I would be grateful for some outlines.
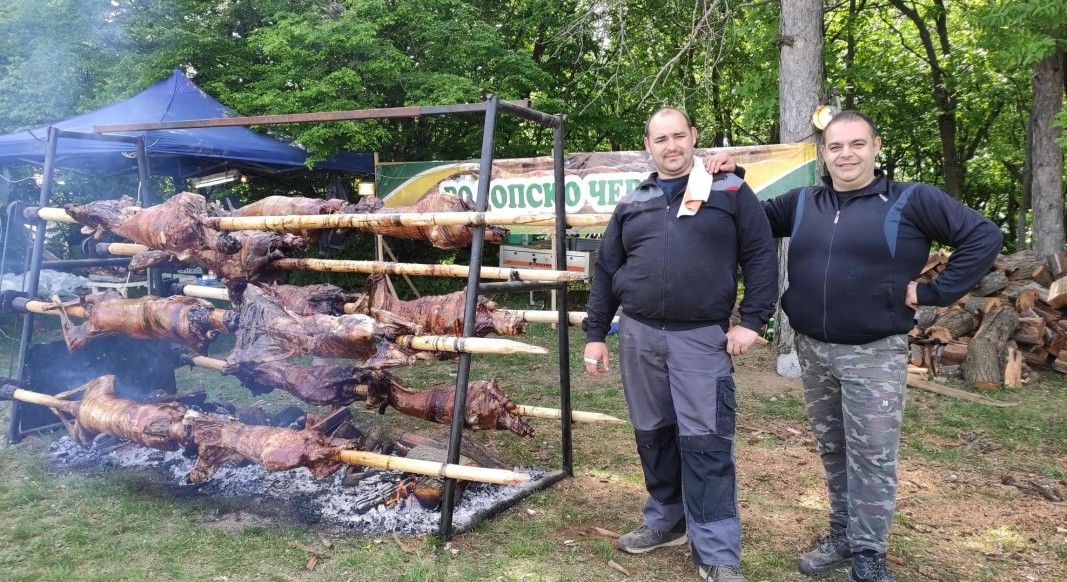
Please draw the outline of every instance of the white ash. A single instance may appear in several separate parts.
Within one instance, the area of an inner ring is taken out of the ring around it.
[[[202,484],[188,484],[185,479],[195,462],[183,456],[182,451],[161,451],[126,442],[118,444],[113,440],[97,441],[91,449],[84,449],[66,435],[50,444],[49,455],[54,462],[79,467],[151,468],[179,494],[252,499],[260,503],[248,505],[272,505],[295,507],[308,524],[318,524],[350,532],[371,534],[394,532],[408,534],[433,533],[439,529],[440,512],[423,509],[413,497],[386,506],[382,504],[361,514],[353,511],[360,488],[342,486],[343,469],[319,482],[304,468],[271,472],[257,465],[225,465]],[[515,498],[528,495],[544,472],[536,469],[514,469],[530,477],[532,482],[513,486],[472,483],[467,486],[455,508],[453,524],[457,529],[469,525],[478,513]],[[367,479],[400,482],[402,472],[382,471]]]

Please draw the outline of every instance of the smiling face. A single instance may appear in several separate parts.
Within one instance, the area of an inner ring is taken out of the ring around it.
[[[844,120],[838,123],[831,123],[824,132],[823,158],[835,190],[841,192],[858,190],[873,182],[875,177],[874,170],[875,158],[880,150],[881,142],[870,125],[861,120]]]
[[[645,147],[651,156],[656,170],[661,178],[674,178],[687,175],[692,168],[694,150],[697,137],[696,129],[689,126],[685,117],[678,111],[666,109],[655,114],[648,122],[648,130],[645,139]]]

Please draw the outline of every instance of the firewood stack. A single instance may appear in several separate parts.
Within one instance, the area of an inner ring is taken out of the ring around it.
[[[1035,379],[1041,369],[1067,373],[1067,291],[1067,251],[1044,259],[1031,250],[998,257],[992,269],[973,290],[950,307],[923,307],[919,310],[916,327],[910,332],[910,364],[925,369],[935,376],[962,377],[969,386],[984,389],[998,389],[1002,386],[1019,387]],[[931,255],[919,281],[931,281],[947,264],[948,256],[941,252]]]

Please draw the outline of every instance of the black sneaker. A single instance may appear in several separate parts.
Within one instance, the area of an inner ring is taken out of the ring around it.
[[[802,573],[809,576],[822,576],[828,574],[834,570],[849,565],[852,560],[852,555],[847,537],[846,529],[832,529],[828,535],[819,539],[815,548],[798,556],[797,563],[798,570]]]
[[[710,582],[748,582],[741,572],[740,567],[736,566],[710,566],[700,565],[698,568],[698,574],[701,581]]]
[[[639,554],[663,547],[683,545],[689,541],[686,532],[679,533],[660,531],[643,524],[632,531],[622,536],[616,541],[615,546],[622,551],[633,554]]]
[[[847,573],[846,582],[894,582],[893,578],[888,571],[886,564],[886,560],[885,555],[881,555],[867,556],[861,553],[854,554],[852,569]]]

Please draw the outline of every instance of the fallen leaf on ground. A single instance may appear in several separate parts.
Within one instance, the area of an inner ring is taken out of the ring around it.
[[[313,571],[317,563],[318,558],[318,554],[312,554],[306,565],[306,569],[309,571]]]

